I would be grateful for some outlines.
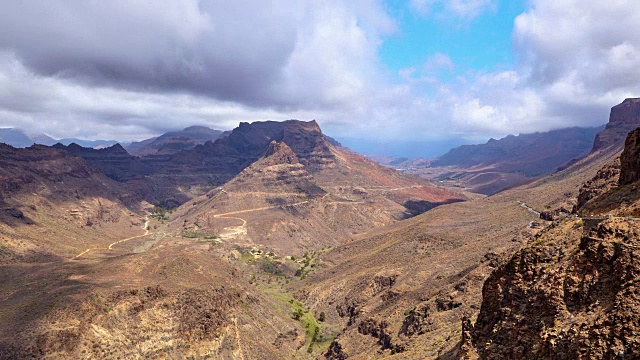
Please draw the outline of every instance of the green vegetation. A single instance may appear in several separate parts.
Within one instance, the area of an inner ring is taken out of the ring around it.
[[[321,265],[319,256],[324,250],[309,252],[302,257],[289,256],[280,257],[271,251],[254,248],[252,249],[238,247],[234,248],[241,254],[239,261],[252,267],[254,273],[249,276],[249,282],[266,295],[281,304],[280,310],[283,315],[290,316],[293,320],[298,321],[305,330],[305,347],[300,349],[300,352],[307,352],[311,354],[324,351],[328,348],[331,342],[341,331],[339,326],[325,322],[327,318],[325,312],[320,312],[316,318],[313,312],[300,301],[294,298],[284,284],[295,280],[295,276],[302,278]],[[290,275],[295,267],[299,267],[294,278]],[[297,354],[304,358],[303,354]]]
[[[313,251],[315,252],[309,252],[305,253],[302,259],[295,262],[302,264],[302,267],[296,271],[295,276],[301,278],[299,279],[304,279],[310,272],[320,264],[319,256],[319,252]],[[293,256],[292,259],[293,261]]]
[[[154,208],[152,212],[151,217],[161,221],[166,221],[170,220],[169,213],[169,211],[163,207],[159,205]]]
[[[305,329],[306,336],[305,337],[306,343],[308,343],[310,348],[317,343],[323,342],[324,340],[321,334],[321,328],[320,321],[314,317],[313,313],[308,309],[307,309],[303,303],[291,297],[288,301],[292,310],[292,318],[300,322]]]
[[[182,235],[183,238],[195,238],[208,240],[212,240],[217,239],[217,236],[193,231],[190,232],[184,232]]]

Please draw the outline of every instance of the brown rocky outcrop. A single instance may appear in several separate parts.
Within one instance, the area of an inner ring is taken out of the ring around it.
[[[269,145],[264,155],[265,159],[269,158],[269,161],[264,163],[264,165],[291,164],[297,164],[300,162],[296,155],[286,143],[282,142],[278,143],[274,139]]]
[[[329,150],[329,143],[320,130],[318,124],[314,121],[307,122],[295,120],[290,120],[282,122],[271,121],[250,123],[242,123],[226,137],[197,146],[192,149],[175,154],[162,170],[163,173],[171,174],[188,172],[194,174],[218,174],[219,183],[227,181],[260,158],[269,147],[272,141],[283,142],[287,144],[303,164],[311,171],[322,165],[326,165],[332,161],[333,156]]]
[[[344,353],[341,343],[336,340],[335,340],[330,344],[329,348],[325,354],[325,359],[330,360],[345,360],[349,357]]]
[[[457,359],[464,360],[478,359],[478,355],[473,345],[472,337],[473,327],[471,321],[468,316],[464,316],[462,320],[461,331],[461,339],[460,346],[458,350]]]
[[[616,158],[614,161],[608,164],[598,171],[592,179],[584,183],[580,188],[577,200],[577,204],[574,206],[573,213],[579,213],[586,205],[589,201],[596,198],[600,195],[605,193],[614,187],[618,185],[621,168],[620,158]]]
[[[626,138],[624,151],[622,153],[620,159],[621,165],[619,185],[627,185],[640,180],[640,129],[635,130],[630,132]]]
[[[634,359],[640,351],[640,291],[636,280],[640,274],[640,264],[636,261],[640,244],[640,221],[614,218],[603,222],[588,234],[582,236],[582,229],[575,220],[565,220],[543,231],[529,246],[515,254],[510,261],[493,272],[484,285],[482,307],[474,328],[474,342],[482,359],[538,359],[542,358],[569,359],[605,358],[612,359]]]
[[[611,110],[609,121],[604,130],[598,133],[594,141],[592,152],[612,147],[623,147],[625,138],[630,131],[640,127],[640,98],[629,98],[624,100],[621,104],[614,106]]]

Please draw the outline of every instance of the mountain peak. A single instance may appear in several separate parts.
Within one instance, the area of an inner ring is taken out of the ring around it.
[[[611,108],[610,117],[605,129],[596,136],[594,143],[592,152],[608,148],[613,146],[621,148],[624,144],[627,135],[630,131],[640,127],[640,98],[627,98],[621,103]]]
[[[269,145],[264,155],[264,159],[268,164],[267,166],[273,165],[284,164],[299,164],[299,159],[293,151],[286,143],[273,140]]]

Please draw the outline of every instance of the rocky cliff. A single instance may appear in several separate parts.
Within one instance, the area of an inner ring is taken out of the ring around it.
[[[484,359],[539,359],[543,358],[566,359],[633,359],[640,351],[640,299],[637,278],[640,273],[640,265],[636,260],[640,243],[640,221],[613,218],[602,223],[594,230],[584,233],[579,220],[566,220],[549,228],[534,239],[532,244],[515,254],[510,261],[493,272],[484,285],[482,307],[474,328],[474,338],[480,357]]]
[[[620,159],[621,163],[620,184],[625,185],[633,183],[640,180],[640,128],[630,132],[625,143],[625,148],[621,155]]]
[[[565,359],[635,359],[640,351],[640,289],[637,282],[640,271],[640,263],[636,260],[640,254],[640,221],[637,217],[640,201],[637,191],[639,143],[637,139],[640,131],[633,131],[628,135],[621,162],[617,160],[601,169],[596,176],[585,184],[580,191],[577,208],[579,214],[599,215],[599,218],[567,218],[554,222],[537,235],[505,264],[497,268],[483,286],[481,310],[472,331],[472,341],[481,359],[538,359],[542,358]]]
[[[226,137],[219,139],[214,142],[209,141],[202,145],[175,154],[161,171],[164,174],[189,174],[214,175],[209,181],[218,184],[226,182],[257,160],[263,155],[272,141],[283,142],[289,146],[304,165],[311,168],[316,168],[331,161],[332,156],[328,149],[330,145],[315,121],[306,122],[295,120],[290,120],[282,122],[268,121],[264,122],[242,123]]]
[[[592,151],[596,151],[612,147],[616,147],[620,148],[624,145],[624,141],[627,135],[630,131],[640,127],[640,98],[629,98],[624,100],[621,104],[614,106],[611,110],[609,121],[604,130],[599,133],[595,138]]]

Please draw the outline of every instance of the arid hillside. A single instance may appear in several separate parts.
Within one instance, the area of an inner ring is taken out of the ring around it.
[[[578,204],[580,186],[597,175],[599,170],[616,159],[620,153],[615,147],[595,151],[558,172],[518,187],[491,196],[461,203],[442,206],[411,219],[363,234],[321,256],[324,266],[304,280],[300,295],[316,312],[323,312],[342,329],[325,354],[326,359],[354,359],[383,358],[416,359],[434,358],[451,359],[458,357],[463,331],[469,339],[469,327],[460,320],[466,318],[475,319],[481,307],[483,285],[488,276],[522,246],[527,246],[551,221],[541,219],[541,214],[548,214],[552,218],[567,218]]]
[[[227,138],[200,147],[194,168],[184,164],[195,160],[187,155],[172,162],[190,182],[211,170],[213,165],[237,164],[222,168],[231,180],[178,208],[168,209],[152,195],[166,193],[154,164],[147,175],[134,172],[149,171],[147,164],[118,146],[97,150],[74,146],[36,146],[22,150],[6,146],[0,150],[2,185],[0,292],[1,296],[0,358],[165,358],[170,356],[259,359],[315,358],[326,350],[338,329],[296,298],[295,289],[299,280],[316,269],[319,255],[355,234],[396,222],[444,203],[465,200],[464,195],[437,187],[424,180],[376,165],[325,137],[314,122],[294,122],[246,124]]]
[[[640,349],[640,341],[637,330],[639,305],[637,279],[639,271],[636,259],[640,229],[640,222],[635,218],[640,201],[637,196],[638,168],[634,155],[638,153],[637,130],[628,135],[619,168],[620,175],[607,165],[581,189],[581,195],[589,193],[589,199],[576,207],[577,217],[565,217],[554,222],[531,240],[524,249],[518,252],[506,263],[494,271],[484,285],[481,310],[466,340],[465,356],[486,359],[536,359],[547,357],[564,359],[585,358],[635,359]]]
[[[2,237],[2,254],[5,260],[14,258],[19,259],[39,254],[49,254],[59,256],[70,256],[88,247],[100,244],[106,244],[122,236],[142,232],[143,208],[148,205],[133,191],[112,180],[90,166],[80,158],[72,156],[65,151],[39,145],[23,149],[17,149],[0,143],[0,233]]]
[[[416,177],[405,176],[365,160],[361,156],[335,148],[330,144],[326,144],[327,152],[321,165],[315,160],[307,160],[305,165],[287,143],[272,141],[263,157],[247,168],[226,184],[184,205],[177,211],[175,224],[181,232],[204,232],[218,234],[225,240],[243,244],[263,247],[280,254],[301,255],[306,252],[337,245],[352,235],[395,222],[444,203],[462,201],[463,195],[440,189]]]

